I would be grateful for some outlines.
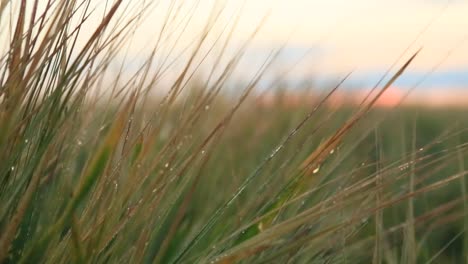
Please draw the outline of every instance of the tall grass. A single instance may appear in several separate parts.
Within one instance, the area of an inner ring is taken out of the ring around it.
[[[459,261],[466,260],[466,186],[467,120],[463,112],[434,112],[415,109],[374,110],[375,103],[416,58],[416,51],[384,85],[379,83],[357,107],[331,108],[327,103],[350,75],[313,102],[290,107],[279,100],[272,108],[258,103],[255,89],[282,50],[274,50],[245,85],[238,84],[236,94],[228,89],[246,51],[262,24],[232,53],[232,39],[243,9],[235,14],[231,23],[220,22],[224,6],[215,6],[197,38],[180,49],[176,48],[184,35],[197,7],[175,0],[168,2],[167,11],[143,62],[130,74],[125,66],[135,61],[124,56],[142,22],[150,18],[151,10],[161,8],[161,2],[108,1],[102,6],[93,1],[0,1],[0,21],[3,34],[8,40],[0,60],[0,262],[5,263],[209,263],[370,263],[401,263]],[[201,74],[202,69],[208,69],[208,74]]]

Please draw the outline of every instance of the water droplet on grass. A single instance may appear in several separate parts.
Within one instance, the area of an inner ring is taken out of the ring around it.
[[[262,222],[258,223],[258,226],[257,226],[259,230],[259,231],[263,231],[264,228],[263,223],[264,222]]]
[[[317,174],[320,170],[320,166],[318,166],[313,170],[313,174]]]
[[[401,171],[408,169],[409,169],[410,165],[414,163],[415,162],[410,161],[412,162],[410,162],[403,164],[398,167],[400,170]]]
[[[282,146],[278,146],[275,150],[274,148],[274,151],[271,153],[270,158],[272,158],[281,150]]]

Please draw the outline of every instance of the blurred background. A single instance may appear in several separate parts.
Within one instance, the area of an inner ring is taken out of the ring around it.
[[[177,32],[183,32],[174,44],[173,49],[167,55],[174,58],[199,36],[204,29],[210,14],[219,12],[219,18],[210,36],[214,41],[218,35],[226,30],[225,26],[230,23],[237,24],[232,36],[232,41],[226,50],[234,52],[261,24],[259,31],[250,44],[236,77],[237,80],[249,80],[272,50],[279,47],[283,49],[272,70],[263,78],[262,83],[267,88],[268,79],[275,79],[279,73],[288,72],[283,78],[288,88],[307,81],[313,81],[319,87],[333,80],[341,78],[348,72],[353,71],[345,86],[349,89],[367,90],[374,86],[387,70],[393,70],[421,47],[421,52],[406,72],[385,95],[381,102],[387,105],[392,105],[410,89],[415,89],[405,102],[437,106],[451,105],[462,106],[468,104],[468,47],[467,43],[468,33],[468,2],[461,0],[416,0],[412,1],[400,0],[391,1],[383,0],[358,0],[354,1],[338,0],[319,1],[315,0],[252,0],[246,1],[192,0],[184,1],[184,6],[171,6],[172,1],[163,0],[153,7],[148,19],[141,26],[135,34],[135,39],[129,47],[130,56],[135,58],[137,65],[139,57],[146,58],[149,51],[144,49],[157,38],[168,10],[179,10],[181,24],[174,28],[172,37],[177,36]],[[182,24],[190,15],[190,23]],[[184,57],[178,57],[179,61],[184,61]],[[161,23],[154,20],[161,19]],[[185,50],[188,55],[190,50]]]
[[[116,57],[125,62],[125,74],[131,76],[152,52],[151,48],[159,41],[162,47],[155,56],[158,65],[168,64],[168,71],[163,80],[171,84],[208,24],[213,25],[205,43],[214,43],[222,34],[226,34],[233,27],[233,32],[229,32],[230,43],[225,48],[224,62],[258,30],[255,36],[250,42],[240,67],[232,77],[237,81],[248,81],[273,50],[282,47],[281,53],[269,72],[265,74],[259,86],[269,88],[268,81],[275,80],[281,72],[285,88],[303,85],[305,81],[312,82],[316,88],[342,77],[349,72],[354,71],[345,85],[359,94],[373,87],[386,72],[394,70],[418,49],[423,48],[414,62],[385,95],[381,101],[385,105],[392,105],[412,88],[412,94],[404,102],[436,106],[464,106],[468,101],[468,47],[467,43],[468,33],[468,2],[461,0],[393,0],[357,0],[353,1],[339,0],[320,1],[316,0],[251,0],[247,1],[213,0],[194,0],[178,1],[162,0],[150,2],[138,28],[132,31],[131,39]],[[90,16],[82,30],[82,36],[91,35],[100,16]],[[107,1],[91,1],[94,13],[105,12],[109,7]],[[2,52],[8,47],[12,29],[0,32]],[[143,4],[137,1],[118,11],[121,15],[134,12]],[[218,57],[209,55],[200,66],[199,75]],[[14,14],[0,19],[8,24],[13,28]],[[215,46],[203,45],[204,51],[221,49],[220,45]],[[114,63],[116,75],[121,66],[116,59]],[[78,44],[84,45],[86,37],[78,38]],[[166,29],[163,22],[168,18],[172,21]],[[46,6],[47,1],[39,1],[40,9]],[[162,29],[171,33],[161,35]]]

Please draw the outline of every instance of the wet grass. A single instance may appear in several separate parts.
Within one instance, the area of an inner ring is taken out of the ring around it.
[[[468,116],[466,110],[409,108],[379,109],[373,105],[413,61],[417,52],[408,57],[386,82],[381,81],[360,105],[337,108],[328,104],[347,77],[308,103],[291,105],[280,95],[272,106],[261,104],[256,88],[281,50],[274,50],[248,83],[236,85],[237,92],[227,89],[234,84],[230,78],[258,29],[228,59],[224,61],[237,21],[224,26],[213,42],[208,41],[223,9],[213,9],[209,21],[197,40],[189,44],[189,57],[182,56],[169,44],[178,40],[190,15],[181,11],[181,1],[170,1],[168,14],[147,57],[131,77],[127,75],[122,64],[117,73],[110,71],[112,63],[129,42],[140,22],[157,3],[128,4],[123,1],[108,1],[104,14],[94,12],[94,1],[52,1],[40,8],[40,1],[2,2],[0,8],[1,22],[13,24],[0,65],[0,263],[293,263],[463,263],[468,247],[465,231],[468,222],[466,193],[466,166],[468,143]],[[167,50],[181,57],[182,68],[172,69]],[[203,65],[210,73],[199,82],[193,81]],[[168,70],[175,76],[171,83],[160,81]],[[93,28],[88,36],[81,33],[84,26]],[[97,24],[88,22],[89,17],[99,18]],[[155,68],[153,61],[164,58]],[[173,31],[176,24],[182,31]]]

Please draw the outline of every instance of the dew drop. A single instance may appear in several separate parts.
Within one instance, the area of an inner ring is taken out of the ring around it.
[[[313,170],[313,174],[317,174],[320,170],[320,166],[318,166]]]
[[[14,171],[15,169],[15,167],[13,165],[11,168],[11,171]]]
[[[163,166],[166,168],[170,167],[169,166],[169,163],[167,163]]]
[[[257,228],[261,231],[263,231],[264,225],[263,227],[263,222],[260,222],[257,227],[259,227]]]
[[[272,158],[281,150],[282,146],[279,146],[271,153],[270,158]]]
[[[30,140],[26,139],[23,141],[27,144],[29,141]]]
[[[402,171],[407,169],[411,166],[409,165],[413,162],[409,162],[407,163],[406,163],[402,165],[401,165],[397,168],[401,169],[399,170]]]
[[[205,108],[206,111],[210,109],[210,106],[208,105],[206,105]]]
[[[330,154],[334,154],[335,150],[333,148],[331,151],[330,149]]]

